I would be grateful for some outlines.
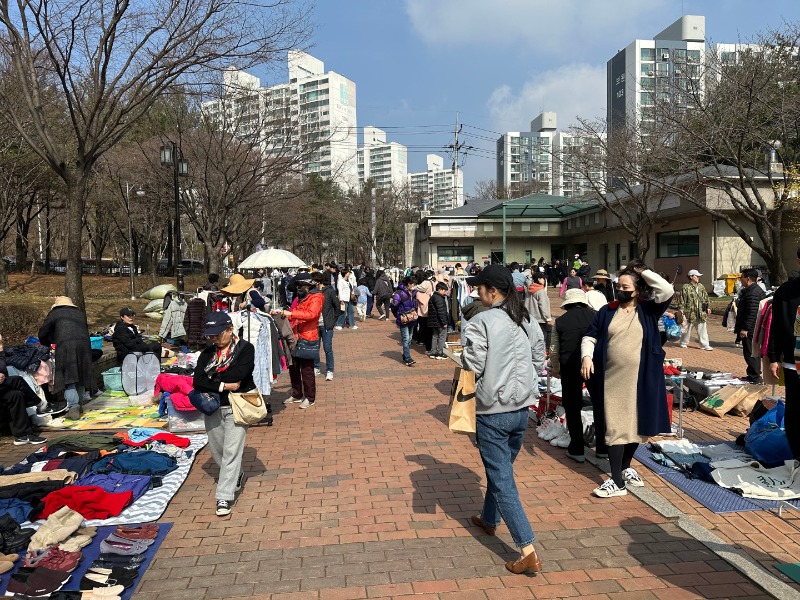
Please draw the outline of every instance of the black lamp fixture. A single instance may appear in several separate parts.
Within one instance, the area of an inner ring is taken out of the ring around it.
[[[162,166],[173,168],[173,179],[175,210],[174,245],[174,259],[176,279],[176,287],[179,292],[184,292],[184,284],[182,262],[180,214],[180,200],[179,177],[184,176],[188,176],[188,161],[184,159],[175,142],[170,142],[169,144],[161,146],[160,153],[160,160]]]

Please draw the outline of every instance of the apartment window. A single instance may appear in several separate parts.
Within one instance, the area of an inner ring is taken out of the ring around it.
[[[655,87],[655,80],[652,78],[642,78],[640,81],[641,88],[644,90],[653,90]]]
[[[670,57],[670,52],[669,48],[661,48],[657,49],[657,59],[660,61],[668,61]]]
[[[651,48],[640,48],[640,55],[641,61],[651,62],[655,61],[655,49]]]
[[[687,58],[689,62],[692,62],[699,63],[701,59],[701,51],[699,50],[688,50],[687,53]]]
[[[654,65],[650,64],[642,64],[640,67],[640,75],[642,78],[655,76],[655,69]]]
[[[640,95],[640,104],[644,106],[649,106],[653,105],[653,95],[648,92],[641,92]]]
[[[669,68],[669,63],[656,63],[656,74],[660,76],[668,76],[670,71]]]
[[[688,257],[699,256],[699,228],[686,229],[660,233],[657,236],[657,250],[658,258],[665,258]]]

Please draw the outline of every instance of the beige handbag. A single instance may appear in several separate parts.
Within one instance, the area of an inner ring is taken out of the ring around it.
[[[256,390],[253,392],[241,393],[229,392],[229,399],[235,423],[241,425],[254,425],[262,421],[268,415],[266,404],[260,392]]]

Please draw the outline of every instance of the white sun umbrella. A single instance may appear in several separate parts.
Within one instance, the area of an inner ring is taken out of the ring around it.
[[[275,248],[271,248],[254,253],[239,264],[239,270],[266,268],[301,268],[307,266],[305,262],[294,254],[286,250]]]

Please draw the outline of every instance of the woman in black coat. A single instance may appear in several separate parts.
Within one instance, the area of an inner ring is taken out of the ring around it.
[[[38,336],[41,344],[47,346],[55,344],[55,368],[53,392],[57,393],[63,390],[65,399],[70,407],[66,418],[75,419],[81,417],[80,400],[92,386],[92,359],[91,346],[86,315],[76,307],[67,296],[58,296],[39,331]]]

